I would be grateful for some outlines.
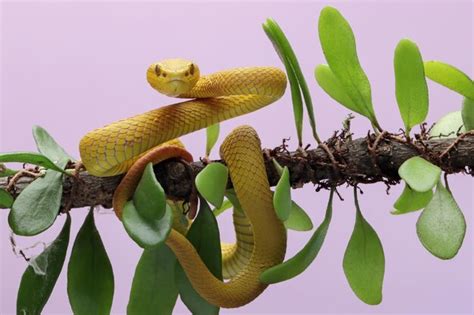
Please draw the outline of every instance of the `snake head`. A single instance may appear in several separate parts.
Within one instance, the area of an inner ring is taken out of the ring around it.
[[[167,59],[153,64],[148,68],[147,75],[147,79],[150,85],[159,92],[168,96],[175,97],[188,93],[192,89],[199,79],[200,73],[198,66],[194,63],[188,60],[182,59]]]

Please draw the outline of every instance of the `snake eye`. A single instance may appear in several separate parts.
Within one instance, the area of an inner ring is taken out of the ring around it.
[[[189,67],[189,73],[192,75],[194,75],[195,68],[193,63],[191,63]]]
[[[160,76],[161,72],[161,69],[159,65],[157,64],[155,67],[155,74],[158,76]]]

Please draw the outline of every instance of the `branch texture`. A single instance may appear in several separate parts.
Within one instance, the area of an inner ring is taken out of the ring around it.
[[[264,158],[270,186],[275,186],[279,178],[271,159],[276,159],[280,165],[288,167],[291,175],[291,183],[295,189],[307,183],[312,183],[317,186],[316,190],[347,184],[370,183],[383,182],[388,186],[399,183],[398,168],[403,162],[414,156],[421,156],[438,166],[448,174],[463,173],[474,176],[474,134],[470,133],[463,134],[457,138],[408,141],[385,133],[378,136],[372,135],[354,140],[344,134],[336,135],[325,142],[326,146],[310,150],[288,151],[285,144],[273,149],[264,149],[262,153]],[[113,193],[122,176],[106,177],[94,177],[83,171],[76,177],[68,176],[64,177],[63,204],[75,208],[100,205],[106,208],[111,208]],[[155,172],[169,198],[187,201],[193,189],[194,178],[205,166],[205,162],[197,161],[188,165],[178,160],[169,160],[155,166]],[[15,197],[34,179],[26,175],[19,178],[9,188]],[[0,188],[6,188],[11,178],[0,178]],[[229,188],[233,184],[229,180]],[[224,163],[226,161],[211,161]],[[328,151],[333,157],[329,156]]]

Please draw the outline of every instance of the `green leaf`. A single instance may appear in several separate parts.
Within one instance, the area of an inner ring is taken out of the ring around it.
[[[428,113],[429,102],[428,99],[428,89],[425,77],[423,61],[420,51],[415,43],[407,39],[403,39],[398,44],[395,50],[394,65],[396,84],[396,97],[401,116],[404,123],[407,135],[413,126],[423,123]]]
[[[382,300],[382,292],[385,264],[384,252],[380,241],[375,231],[362,215],[357,198],[357,187],[354,192],[356,211],[356,219],[354,229],[344,255],[343,264],[344,272],[350,286],[359,299],[368,304],[373,305],[379,304]]]
[[[14,200],[13,196],[10,193],[3,189],[0,189],[0,208],[8,208],[8,209],[12,207]]]
[[[364,116],[369,116],[364,107],[357,106],[352,100],[346,92],[328,65],[318,65],[315,70],[315,76],[316,80],[322,89],[332,98],[336,101],[350,110],[358,113]]]
[[[69,241],[71,219],[68,213],[67,218],[63,227],[57,238],[38,256],[29,261],[29,265],[23,274],[19,288],[17,299],[17,314],[29,314],[33,315],[41,313],[51,294],[62,269],[64,263]]]
[[[424,64],[426,76],[430,79],[460,94],[467,98],[474,99],[474,82],[463,72],[455,67],[445,63],[438,61],[429,61]]]
[[[68,266],[67,281],[67,289],[70,305],[75,315],[106,314],[110,314],[114,290],[114,277],[112,267],[101,239],[94,222],[94,211],[91,209],[76,237]]]
[[[166,196],[164,190],[158,181],[153,170],[153,163],[148,163],[143,173],[139,183],[133,195],[133,202],[138,213],[142,217],[147,220],[158,220],[162,218],[166,210]]]
[[[358,107],[358,113],[366,113],[366,117],[371,121],[373,125],[380,129],[373,109],[370,83],[360,64],[357,54],[355,38],[352,30],[349,24],[336,8],[330,7],[325,7],[320,13],[318,29],[321,44],[327,63],[343,89],[352,101],[354,105]]]
[[[45,176],[35,180],[24,189],[16,199],[13,204],[8,218],[9,224],[14,233],[18,235],[29,236],[39,234],[51,226],[55,221],[59,211],[61,202],[63,187],[63,177],[62,173],[47,170]]]
[[[50,169],[58,172],[65,173],[62,167],[60,167],[52,162],[52,161],[45,156],[41,154],[33,152],[13,152],[9,153],[4,153],[0,154],[0,162],[5,162],[3,163],[9,162],[26,163],[41,166],[47,169]]]
[[[222,261],[221,252],[219,231],[216,219],[206,202],[200,197],[200,209],[198,214],[186,236],[192,244],[206,266],[213,275],[222,280]],[[196,292],[187,278],[185,273],[181,266],[177,263],[176,274],[176,279],[181,299],[191,312],[195,315],[201,314],[206,315],[219,314],[219,307],[210,304],[205,300]]]
[[[451,193],[443,186],[441,182],[438,182],[436,191],[432,199],[420,216],[416,225],[418,237],[425,248],[436,257],[443,259],[451,259],[456,255],[462,245],[466,230],[466,223],[462,212]]]
[[[50,135],[46,130],[39,126],[33,126],[33,136],[37,145],[38,151],[50,159],[62,169],[65,167],[69,160],[73,160],[73,158],[68,155],[62,147],[57,144],[57,143]]]
[[[280,177],[282,176],[283,172],[283,168],[278,162],[275,158],[272,158],[272,162],[275,168],[275,169]]]
[[[316,129],[316,123],[314,115],[314,110],[311,97],[308,86],[296,56],[287,38],[277,22],[270,18],[266,20],[263,26],[265,31],[274,44],[276,50],[285,66],[289,78],[293,77],[290,83],[296,80],[303,96],[310,123],[312,130],[313,136],[319,143],[320,141]],[[298,106],[294,106],[295,121],[301,146],[302,118],[301,96],[299,96],[299,102]],[[292,89],[292,95],[300,93],[293,93],[293,87]]]
[[[216,218],[218,216],[227,210],[231,208],[232,208],[233,204],[227,199],[222,203],[221,207],[213,209],[213,212]]]
[[[331,190],[331,192],[328,203],[324,220],[314,233],[306,245],[295,256],[281,264],[277,265],[266,270],[260,275],[260,281],[266,284],[281,282],[295,277],[305,271],[314,260],[318,254],[324,242],[331,219],[332,215],[332,203],[334,190]]]
[[[436,184],[439,180],[441,173],[441,169],[437,166],[418,156],[415,156],[405,161],[399,168],[398,172],[400,177],[414,190],[418,192],[425,192],[431,190]]]
[[[463,120],[461,115],[461,111],[456,111],[447,114],[438,120],[430,131],[430,136],[438,138],[456,138],[458,132],[465,133],[465,129],[463,125]]]
[[[470,131],[470,130],[474,130],[474,99],[464,98],[462,109],[461,114],[462,112],[462,120],[465,127],[465,130]]]
[[[210,163],[196,176],[195,181],[196,187],[199,193],[209,202],[216,207],[220,207],[223,201],[228,179],[228,171],[227,167],[220,163]]]
[[[178,290],[175,281],[175,274],[176,258],[172,251],[164,244],[153,248],[144,250],[138,263],[136,268],[129,300],[127,308],[127,315],[156,314],[165,315],[172,314],[178,295]]]
[[[297,58],[292,47],[283,31],[277,23],[277,22],[272,19],[267,19],[267,23],[274,29],[277,36],[280,40],[279,40],[283,45],[284,49],[283,52],[287,57],[294,72],[294,74],[297,80],[302,93],[310,124],[312,131],[313,137],[317,140],[319,140],[319,136],[317,135],[315,118],[311,95],[309,91],[308,85],[304,76]]]
[[[288,41],[285,42],[281,35],[282,34],[278,35],[276,27],[273,26],[272,20],[268,20],[263,24],[263,28],[267,36],[271,41],[274,47],[274,48],[285,67],[285,68],[290,86],[292,101],[293,110],[295,125],[297,132],[298,142],[301,147],[302,145],[303,115],[303,102],[300,87],[294,70],[289,59],[288,54],[288,47],[284,47],[286,42],[289,45]]]
[[[210,155],[212,149],[216,143],[218,139],[220,130],[220,125],[219,123],[206,127],[206,156]]]
[[[232,203],[233,207],[238,209],[242,211],[243,211],[239,201],[235,192],[234,189],[227,189],[225,195],[226,196],[228,200]]]
[[[166,205],[166,209],[165,213],[161,219],[145,218],[137,209],[133,201],[128,201],[124,207],[122,215],[122,222],[129,236],[142,248],[151,248],[164,243],[171,230],[173,222],[173,214],[169,205]]]
[[[276,213],[278,217],[281,221],[286,221],[289,217],[291,208],[292,208],[291,192],[290,177],[288,168],[285,165],[282,175],[279,180],[275,188],[275,191],[273,197],[273,203]]]
[[[405,187],[402,193],[396,201],[394,205],[394,209],[391,213],[395,215],[403,214],[414,211],[422,209],[429,203],[433,195],[432,189],[425,192],[418,192],[412,189],[405,183]]]
[[[299,231],[309,231],[313,228],[313,224],[310,217],[308,215],[299,205],[292,201],[292,205],[290,211],[288,219],[284,223],[285,227],[292,230]]]

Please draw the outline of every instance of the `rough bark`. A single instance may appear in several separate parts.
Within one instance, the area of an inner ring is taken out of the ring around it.
[[[413,156],[421,156],[442,168],[447,174],[458,173],[464,173],[472,176],[474,168],[474,136],[471,132],[457,138],[408,141],[391,135],[384,135],[377,137],[373,135],[353,140],[344,134],[333,137],[326,142],[326,149],[320,146],[315,149],[290,152],[286,150],[285,145],[272,149],[264,149],[262,153],[264,158],[269,181],[272,186],[276,185],[279,177],[273,165],[272,158],[276,159],[280,165],[288,167],[291,175],[291,182],[293,187],[300,187],[307,183],[312,183],[317,186],[316,190],[334,185],[383,182],[388,186],[396,184],[400,181],[397,170],[402,163]],[[113,193],[122,176],[106,177],[94,177],[84,171],[80,173],[76,179],[70,176],[65,176],[64,181],[63,204],[69,203],[72,208],[101,205],[106,208],[110,208]],[[156,175],[169,197],[187,200],[191,193],[195,176],[202,170],[205,165],[202,161],[197,161],[187,165],[177,160],[169,160],[155,166]],[[16,196],[34,179],[26,176],[18,179],[11,191]],[[0,188],[6,188],[9,179],[0,177]],[[328,151],[333,155],[334,159],[329,158]],[[212,161],[224,163],[224,161]],[[229,186],[233,185],[229,180]]]

